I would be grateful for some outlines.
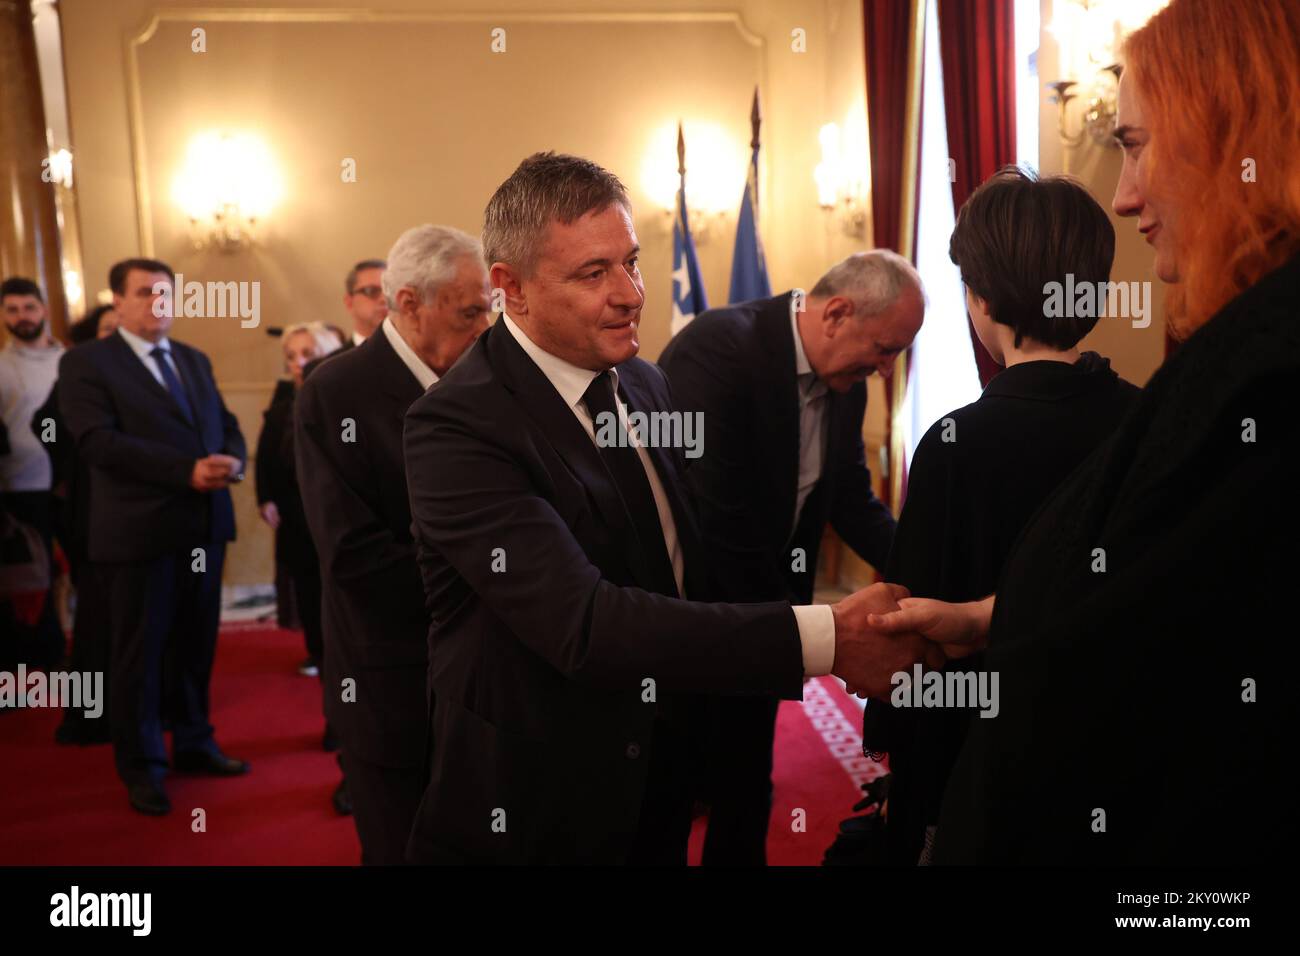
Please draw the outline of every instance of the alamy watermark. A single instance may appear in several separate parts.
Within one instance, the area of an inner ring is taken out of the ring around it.
[[[186,282],[183,273],[176,273],[174,285],[163,280],[154,284],[153,291],[158,297],[153,304],[153,313],[158,317],[169,315],[174,317],[219,318],[239,317],[241,328],[256,328],[260,323],[260,281],[228,281]]]
[[[152,894],[148,892],[114,893],[82,893],[78,885],[73,885],[68,893],[57,893],[51,896],[50,925],[54,927],[128,927],[136,937],[151,935]]]
[[[997,671],[943,671],[933,670],[923,673],[922,664],[916,663],[910,673],[906,671],[895,672],[891,677],[892,690],[890,697],[891,705],[897,708],[945,708],[962,709],[979,707],[981,718],[993,718],[999,714],[999,675]]]
[[[599,412],[595,419],[595,438],[599,447],[628,447],[633,444],[645,448],[683,448],[686,458],[697,459],[703,454],[703,412],[658,411],[648,413],[637,411],[627,412],[627,428],[622,428],[615,412]]]
[[[45,672],[37,670],[29,673],[25,664],[19,664],[16,672],[0,671],[0,709],[17,708],[47,708],[81,709],[85,718],[98,719],[103,713],[103,689],[104,675],[102,671],[72,672]]]
[[[1145,328],[1151,325],[1151,306],[1152,290],[1150,281],[1110,282],[1075,282],[1073,274],[1068,273],[1064,284],[1054,281],[1046,283],[1043,288],[1044,300],[1044,316],[1050,318],[1074,317],[1085,318],[1131,318],[1133,328]]]

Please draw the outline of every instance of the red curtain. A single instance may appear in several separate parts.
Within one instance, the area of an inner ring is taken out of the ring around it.
[[[956,166],[952,185],[954,209],[959,210],[972,191],[1000,167],[1015,162],[1016,139],[1015,118],[1015,69],[1013,4],[1005,0],[937,0],[939,35],[949,153]],[[978,340],[972,325],[969,330],[982,387],[1001,369]]]
[[[898,250],[901,234],[902,197],[905,148],[909,50],[913,0],[863,0],[872,194],[873,235],[875,247]]]
[[[906,153],[906,129],[913,0],[862,0],[863,13],[870,156],[873,238],[875,247],[901,251],[903,179]],[[892,444],[892,388],[886,386],[886,449]],[[907,256],[915,263],[915,233],[913,229],[913,242]],[[884,500],[890,505],[890,483],[886,482]],[[904,467],[904,462],[891,462],[891,467]]]

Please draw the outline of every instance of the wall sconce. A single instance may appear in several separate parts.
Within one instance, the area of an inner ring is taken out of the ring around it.
[[[847,158],[854,150],[844,148],[844,138],[837,123],[829,123],[822,127],[819,134],[822,157],[813,174],[817,189],[819,206],[830,216],[837,220],[844,235],[860,239],[866,236],[865,181],[856,169],[865,168]],[[863,156],[861,162],[867,162]]]
[[[1062,77],[1083,77],[1087,80],[1063,79],[1045,85],[1054,92],[1050,100],[1058,106],[1058,135],[1062,143],[1075,149],[1089,137],[1098,145],[1116,147],[1113,136],[1116,125],[1117,87],[1122,68],[1115,60],[1124,36],[1141,25],[1169,1],[1165,0],[1054,0],[1053,19],[1047,29],[1058,39],[1059,67]],[[1079,129],[1069,133],[1067,112],[1070,101],[1081,97],[1075,90],[1083,81],[1089,84],[1082,94],[1087,98]]]
[[[189,220],[191,237],[195,249],[212,248],[229,253],[244,249],[253,244],[260,224],[271,212],[280,197],[280,182],[271,152],[260,139],[246,134],[231,135],[206,132],[193,137],[188,147],[185,161],[173,184],[173,197]]]
[[[69,189],[73,188],[73,171],[72,154],[64,147],[50,153],[42,178],[46,181],[55,183]]]
[[[684,124],[687,203],[691,232],[697,247],[707,245],[714,234],[725,235],[727,225],[742,192],[749,161],[748,147],[717,124],[689,122]],[[664,235],[671,235],[676,208],[679,179],[677,160],[677,125],[675,121],[656,130],[646,151],[642,167],[642,187],[659,213],[657,219]]]

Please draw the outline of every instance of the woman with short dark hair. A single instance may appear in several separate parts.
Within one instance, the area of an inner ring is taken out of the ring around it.
[[[949,253],[960,270],[974,329],[992,357],[1003,367],[976,402],[945,415],[926,432],[913,457],[906,497],[884,578],[906,586],[913,596],[957,602],[982,598],[994,589],[1013,542],[1041,502],[1111,433],[1132,404],[1139,389],[1120,378],[1097,352],[1079,352],[1078,343],[1098,322],[1098,310],[1054,309],[1047,288],[1108,282],[1113,255],[1114,230],[1104,210],[1082,185],[1063,177],[1043,178],[1008,166],[977,188],[959,211]],[[889,861],[904,866],[926,861],[946,779],[974,714],[971,710],[921,710],[896,708],[888,701],[871,700],[865,713],[864,740],[870,751],[889,751],[891,772],[886,845]],[[969,672],[976,661],[950,663],[948,670]]]
[[[948,656],[987,644],[985,670],[1000,677],[998,718],[974,720],[948,782],[937,831],[936,863],[1291,864],[1299,846],[1293,777],[1297,726],[1295,600],[1300,514],[1291,485],[1300,467],[1300,426],[1295,395],[1300,369],[1300,129],[1300,7],[1293,4],[1174,0],[1127,40],[1115,135],[1125,155],[1112,208],[1135,223],[1155,251],[1155,272],[1168,286],[1167,324],[1184,342],[1153,376],[1114,433],[1041,507],[1013,547],[994,597],[958,603],[908,598],[898,612],[870,617],[873,627],[942,641]]]

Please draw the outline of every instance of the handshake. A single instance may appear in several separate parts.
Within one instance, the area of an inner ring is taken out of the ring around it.
[[[835,653],[831,672],[845,682],[849,692],[862,697],[887,698],[892,688],[892,674],[909,671],[918,660],[931,668],[940,668],[950,659],[965,656],[984,646],[993,599],[965,604],[952,604],[936,600],[912,598],[904,586],[881,582],[868,586],[831,606],[835,624]]]

